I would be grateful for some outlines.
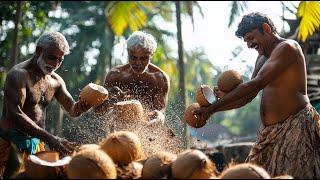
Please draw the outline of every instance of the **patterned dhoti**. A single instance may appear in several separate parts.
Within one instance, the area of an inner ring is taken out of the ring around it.
[[[272,177],[287,174],[291,175],[295,178],[309,178],[320,178],[320,124],[319,115],[313,107],[309,104],[296,114],[291,116],[283,122],[265,127],[261,127],[259,130],[257,140],[253,146],[246,160],[248,162],[259,165],[266,169],[267,171]]]

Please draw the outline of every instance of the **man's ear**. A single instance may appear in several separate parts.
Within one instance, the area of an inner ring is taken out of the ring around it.
[[[35,56],[38,57],[41,55],[43,49],[40,47],[36,47],[36,49]]]
[[[263,22],[262,27],[263,31],[269,33],[271,33],[271,27],[268,25],[270,24],[264,23]]]

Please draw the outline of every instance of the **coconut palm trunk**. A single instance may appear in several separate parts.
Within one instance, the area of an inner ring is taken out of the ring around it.
[[[12,57],[12,62],[11,66],[13,66],[18,63],[18,40],[19,40],[18,38],[19,26],[21,19],[21,9],[23,1],[17,1],[16,3],[17,5],[15,17],[15,24],[13,40]]]
[[[182,117],[182,115],[185,110],[186,105],[185,88],[185,77],[183,55],[183,46],[181,25],[181,11],[180,2],[175,0],[176,14],[177,35],[178,43],[178,59],[179,79],[179,92],[178,90],[179,95],[178,95],[180,103],[180,117]],[[185,139],[185,147],[188,148],[189,144],[189,140],[187,130],[187,126],[185,122],[184,121],[183,130],[183,135]]]

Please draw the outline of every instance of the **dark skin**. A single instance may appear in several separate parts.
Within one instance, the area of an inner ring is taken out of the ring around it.
[[[50,147],[64,155],[70,154],[75,147],[75,143],[71,143],[65,139],[52,135],[44,129],[44,121],[45,115],[44,111],[47,105],[55,98],[72,117],[75,117],[86,111],[90,108],[86,102],[81,101],[75,102],[70,94],[67,90],[64,80],[57,74],[52,71],[60,66],[64,57],[64,53],[56,47],[50,47],[43,49],[37,46],[35,55],[30,59],[15,65],[9,72],[6,80],[4,92],[4,103],[3,112],[0,123],[0,126],[3,131],[14,130],[18,130],[21,132],[40,139],[47,143]],[[43,59],[47,70],[52,74],[45,74],[39,67],[37,60],[43,52]]]
[[[118,66],[112,69],[106,76],[104,85],[109,91],[116,86],[120,88],[122,92],[117,101],[124,100],[136,99],[141,102],[145,110],[147,110],[149,118],[151,124],[159,122],[164,122],[164,113],[166,106],[168,102],[169,84],[169,77],[161,69],[154,65],[149,62],[152,56],[150,52],[140,47],[128,51],[129,57],[128,56],[129,61],[128,64]],[[99,111],[101,110],[103,106],[100,106]],[[106,105],[103,110],[106,110]]]
[[[208,119],[213,113],[241,107],[250,102],[255,98],[261,89],[263,92],[261,102],[260,114],[263,125],[267,126],[282,122],[306,106],[310,102],[307,96],[306,75],[306,69],[304,55],[298,43],[292,40],[287,40],[280,37],[275,33],[271,31],[270,27],[266,22],[262,26],[264,33],[263,35],[257,28],[249,32],[244,36],[244,40],[247,44],[248,48],[255,48],[259,53],[251,80],[240,85],[229,93],[225,95],[208,107],[196,109],[193,113],[204,118]]]

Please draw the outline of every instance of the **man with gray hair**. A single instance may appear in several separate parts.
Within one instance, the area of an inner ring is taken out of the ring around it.
[[[5,84],[4,91],[4,100],[3,111],[0,123],[0,134],[2,135],[0,139],[0,170],[1,176],[8,154],[8,150],[10,146],[10,142],[16,145],[18,150],[25,156],[29,154],[33,154],[45,150],[45,142],[52,149],[57,151],[65,155],[73,151],[75,144],[49,133],[45,129],[45,107],[55,98],[73,118],[77,116],[91,108],[85,102],[81,101],[75,102],[70,94],[67,90],[64,80],[57,74],[54,71],[58,69],[62,63],[65,55],[69,53],[69,46],[64,36],[58,32],[46,32],[38,40],[36,46],[36,50],[33,57],[14,66],[8,73]]]
[[[115,87],[120,88],[121,92],[125,92],[127,99],[118,97],[118,100],[123,100],[136,99],[140,101],[144,108],[148,113],[150,124],[158,122],[164,122],[165,117],[164,115],[166,106],[168,102],[169,84],[170,86],[169,77],[165,72],[155,65],[151,63],[151,59],[157,47],[157,44],[153,36],[147,33],[139,31],[136,31],[130,36],[126,42],[128,55],[128,64],[117,66],[110,70],[107,74],[105,78],[104,86],[112,93]],[[106,103],[97,108],[97,112],[102,111],[106,111],[108,105]]]

